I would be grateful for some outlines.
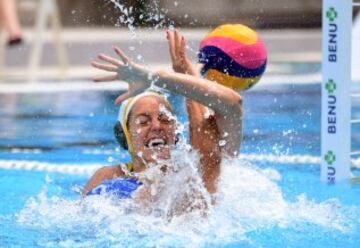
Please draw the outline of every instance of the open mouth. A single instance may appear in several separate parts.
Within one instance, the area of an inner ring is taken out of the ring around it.
[[[167,144],[166,140],[162,138],[153,138],[151,139],[146,143],[146,147],[149,148],[161,148],[166,146]]]

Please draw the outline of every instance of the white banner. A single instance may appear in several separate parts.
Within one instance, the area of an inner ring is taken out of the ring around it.
[[[349,178],[350,174],[351,124],[350,122],[351,114],[351,43],[352,21],[352,0],[323,0],[322,25],[323,34],[322,41],[323,56],[322,59],[322,82],[321,137],[321,180],[331,183]]]

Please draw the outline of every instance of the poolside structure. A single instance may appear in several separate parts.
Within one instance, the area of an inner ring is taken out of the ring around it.
[[[353,7],[360,7],[360,1],[323,0],[323,5],[322,18],[323,28],[322,47],[323,51],[322,64],[322,94],[321,139],[321,179],[329,183],[341,181],[350,177],[350,157],[359,153],[351,152],[351,124],[360,123],[360,120],[351,120],[351,87],[352,77],[351,68],[355,61],[354,59],[352,64],[352,19]],[[354,72],[353,76],[356,76]]]
[[[20,5],[21,7],[32,11],[35,17],[35,22],[33,30],[32,41],[28,65],[27,79],[31,82],[35,82],[38,80],[40,69],[42,56],[44,52],[44,36],[48,22],[51,24],[51,30],[53,34],[53,43],[56,53],[58,64],[59,75],[61,79],[65,79],[67,68],[68,70],[68,62],[67,53],[61,35],[62,28],[59,11],[58,4],[55,0],[38,0],[40,1],[28,0],[26,1],[22,0]],[[0,79],[5,77],[9,69],[5,67],[5,62],[6,58],[5,53],[6,45],[0,32]],[[14,72],[22,69],[20,68],[15,68]]]

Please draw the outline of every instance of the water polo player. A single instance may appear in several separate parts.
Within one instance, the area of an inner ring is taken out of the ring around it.
[[[114,185],[112,181],[115,177],[120,187],[129,189],[130,193],[124,193],[125,198],[131,196],[131,192],[135,190],[142,184],[141,179],[129,177],[128,171],[139,172],[146,170],[150,166],[160,160],[168,159],[170,155],[170,149],[175,144],[176,138],[173,119],[167,113],[171,112],[171,107],[164,97],[156,93],[146,91],[152,84],[156,86],[184,96],[188,99],[187,104],[190,126],[190,144],[200,155],[199,169],[205,186],[209,193],[215,193],[217,181],[220,171],[220,164],[223,156],[234,156],[238,153],[242,136],[242,98],[236,91],[217,83],[196,76],[198,72],[185,56],[185,40],[180,38],[178,32],[170,33],[169,31],[167,35],[174,69],[180,73],[173,73],[160,70],[152,71],[132,61],[118,48],[113,48],[121,59],[121,61],[102,54],[97,57],[108,64],[93,62],[92,65],[97,68],[115,73],[109,76],[99,77],[95,81],[110,81],[120,79],[129,82],[129,90],[115,100],[117,104],[122,103],[119,118],[121,126],[121,132],[126,141],[123,145],[129,149],[133,160],[129,165],[105,167],[97,171],[84,189],[84,194],[100,193]]]
[[[191,143],[192,147],[198,151],[201,157],[200,168],[205,187],[211,193],[216,192],[216,182],[220,172],[221,154],[233,155],[238,152],[242,134],[242,99],[238,93],[228,88],[201,78],[178,73],[173,73],[160,70],[152,71],[131,61],[120,49],[114,48],[115,52],[119,55],[121,61],[102,54],[97,57],[110,64],[106,64],[95,62],[91,63],[94,67],[111,72],[116,72],[112,75],[98,78],[97,81],[106,81],[120,79],[129,83],[129,90],[115,100],[117,104],[122,102],[131,97],[135,97],[133,104],[124,129],[128,129],[127,141],[133,160],[130,170],[140,172],[146,169],[149,164],[156,163],[152,156],[157,154],[166,159],[168,155],[167,151],[175,142],[175,130],[172,121],[164,117],[163,108],[170,108],[162,96],[148,93],[136,97],[140,93],[145,91],[150,87],[152,82],[157,86],[168,90],[174,93],[183,95],[199,103],[189,109]],[[107,180],[127,176],[120,166],[113,167],[104,167],[97,171],[84,189],[84,194],[89,193],[96,186]],[[210,107],[215,113],[209,117],[205,114],[208,110],[205,106]],[[220,140],[224,142],[224,146],[220,147]],[[150,142],[154,142],[150,148]]]

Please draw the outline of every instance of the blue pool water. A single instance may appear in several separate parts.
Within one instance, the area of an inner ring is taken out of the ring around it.
[[[193,216],[168,222],[155,217],[123,212],[126,206],[113,205],[108,199],[88,199],[81,202],[79,193],[90,176],[46,172],[0,169],[0,247],[215,247],[356,247],[360,242],[360,185],[348,183],[329,185],[319,182],[320,167],[316,164],[300,164],[260,162],[250,163],[237,160],[226,162],[221,189],[222,197],[207,217]],[[117,94],[113,92],[65,92],[48,94],[3,94],[0,98],[0,163],[10,160],[22,160],[85,166],[92,164],[112,165],[129,160],[129,156],[116,145],[112,130],[117,114],[113,101]],[[311,155],[320,156],[320,84],[290,85],[268,85],[244,93],[244,137],[241,154]],[[360,117],[360,102],[353,101],[353,117]],[[354,127],[353,148],[358,148],[360,144]],[[359,174],[354,168],[353,173]]]

